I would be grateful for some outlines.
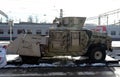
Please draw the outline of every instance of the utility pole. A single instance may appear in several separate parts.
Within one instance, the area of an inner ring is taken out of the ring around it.
[[[109,23],[108,22],[108,18],[109,18],[107,14],[107,27]]]
[[[13,27],[14,25],[13,20],[9,20],[8,23],[8,24],[10,27],[10,42],[12,42],[12,37]]]
[[[101,16],[99,14],[98,20],[98,24],[100,27],[101,23]]]
[[[63,19],[62,21],[63,15],[63,9],[60,9],[60,22],[63,27]]]

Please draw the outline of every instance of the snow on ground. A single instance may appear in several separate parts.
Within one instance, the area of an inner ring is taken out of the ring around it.
[[[120,41],[112,41],[112,47],[120,47]]]
[[[0,47],[5,46],[3,45],[7,45],[11,42],[7,41],[0,41]]]
[[[112,41],[112,47],[118,47],[118,49],[117,50],[113,50],[113,52],[109,52],[108,55],[116,59],[120,60],[120,48],[119,50],[120,46],[120,41]]]
[[[20,55],[6,55],[7,59],[7,61],[13,60],[19,56]]]
[[[113,50],[113,52],[108,52],[107,54],[113,58],[119,60],[120,60],[120,50]]]

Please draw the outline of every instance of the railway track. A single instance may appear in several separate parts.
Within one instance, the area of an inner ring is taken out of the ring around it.
[[[66,62],[59,60],[49,60],[46,59],[39,61],[39,63],[35,64],[26,64],[21,61],[14,60],[12,61],[8,61],[7,65],[4,67],[0,69],[0,77],[52,77],[50,76],[55,77],[67,77],[65,76],[70,77],[102,77],[100,76],[105,77],[120,77],[120,74],[119,76],[115,76],[117,75],[115,71],[116,69],[114,68],[120,69],[120,67],[119,60],[110,59],[105,61],[98,62],[92,61],[85,59],[87,60],[76,61],[78,60],[74,61],[64,61]]]
[[[42,63],[40,64],[33,64],[35,65],[28,64],[14,65],[14,66],[9,64],[3,68],[0,69],[0,77],[52,77],[50,76],[55,77],[67,77],[65,76],[70,77],[102,77],[100,76],[105,77],[116,77],[115,71],[114,67],[116,67],[120,69],[120,67],[116,65],[115,64],[117,63],[113,63],[114,65],[114,66],[103,64],[105,63],[92,63],[91,65],[89,64],[85,64],[73,65],[75,66],[71,65],[67,66],[65,65],[63,66],[51,64],[45,63],[44,64]]]
[[[52,77],[50,76],[57,77],[67,77],[65,76],[72,77],[77,77],[81,76],[83,77],[87,76],[86,77],[90,76],[94,77],[98,76],[96,77],[100,77],[100,73],[103,77],[113,77],[115,76],[112,69],[107,67],[83,67],[85,68],[81,67],[80,68],[76,67],[73,67],[75,68],[71,67],[67,68],[67,67],[62,68],[62,69],[59,67],[55,68],[57,67],[52,68],[48,67],[50,68],[46,67],[48,68],[20,68],[14,69],[16,68],[12,69],[14,68],[10,69],[12,68],[6,69],[0,69],[1,73],[0,71],[0,77],[22,77],[22,76],[26,77],[30,76],[34,77],[38,76],[37,77],[41,76],[39,77]]]

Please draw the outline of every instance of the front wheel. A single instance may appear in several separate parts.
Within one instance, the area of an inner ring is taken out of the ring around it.
[[[104,49],[100,48],[94,48],[91,52],[89,58],[91,59],[89,60],[96,61],[104,61],[106,57],[106,51]]]

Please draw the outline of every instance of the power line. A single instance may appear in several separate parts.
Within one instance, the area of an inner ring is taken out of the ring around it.
[[[117,20],[119,16],[118,14],[120,13],[120,9],[116,9],[116,10],[109,11],[105,13],[101,14],[97,16],[87,18],[87,21],[92,20],[98,19],[98,25],[101,25],[101,18],[106,17],[107,20],[107,26],[109,21],[108,20],[111,18],[108,16],[117,14]]]

